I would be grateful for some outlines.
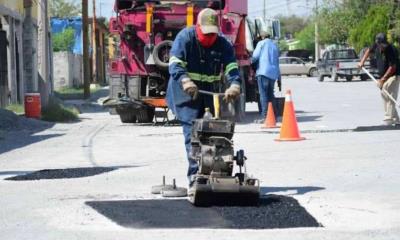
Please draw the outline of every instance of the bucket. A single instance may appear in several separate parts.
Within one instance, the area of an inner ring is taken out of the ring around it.
[[[25,96],[24,100],[25,112],[25,116],[29,118],[38,118],[38,120],[41,116],[41,102],[40,93],[26,93]]]
[[[277,118],[278,117],[282,117],[283,115],[285,101],[285,97],[275,97],[274,108],[274,112]]]

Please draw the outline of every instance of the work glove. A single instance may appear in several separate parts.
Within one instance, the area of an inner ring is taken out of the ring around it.
[[[228,102],[233,102],[240,94],[240,85],[236,84],[231,84],[229,88],[225,90],[224,100]]]
[[[191,96],[194,101],[197,97],[198,93],[198,88],[196,84],[189,78],[183,78],[181,82],[182,83],[182,87],[184,91],[184,92]]]

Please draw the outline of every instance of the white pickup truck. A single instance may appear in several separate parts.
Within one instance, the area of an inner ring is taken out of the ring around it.
[[[338,81],[339,78],[344,78],[348,81],[350,81],[356,76],[360,77],[363,82],[369,78],[362,70],[358,68],[359,59],[354,49],[349,48],[349,49],[330,50],[325,52],[322,57],[323,58],[318,60],[317,65],[319,76],[319,81],[323,81],[325,77],[331,77],[334,81]]]

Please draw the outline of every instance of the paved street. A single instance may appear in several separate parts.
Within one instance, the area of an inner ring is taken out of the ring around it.
[[[191,222],[204,221],[208,215],[191,214],[190,209],[180,209],[186,202],[176,205],[160,204],[152,206],[152,200],[168,201],[150,193],[151,185],[160,184],[163,174],[170,180],[175,177],[179,186],[186,187],[186,163],[180,126],[160,126],[121,124],[117,115],[112,115],[96,106],[84,107],[78,123],[48,125],[39,131],[27,130],[0,132],[0,239],[205,239],[209,238],[230,239],[399,239],[400,233],[400,147],[400,131],[381,128],[383,116],[383,106],[378,90],[371,81],[334,82],[327,77],[324,82],[318,82],[316,78],[296,77],[283,77],[283,88],[292,90],[299,128],[306,140],[298,142],[275,142],[279,129],[267,130],[252,122],[256,116],[257,104],[248,104],[248,116],[245,122],[237,124],[234,139],[236,149],[244,149],[248,159],[247,171],[261,180],[262,195],[271,194],[294,198],[322,227],[270,229],[216,229],[218,224],[211,209],[202,209],[209,214],[211,223],[189,229]],[[89,168],[110,167],[110,171],[82,178],[52,179],[28,181],[11,181],[4,178],[46,169]],[[144,207],[154,218],[153,223],[157,222],[158,213],[164,220],[174,223],[174,217],[167,218],[165,214],[183,211],[188,214],[174,228],[150,227],[133,224],[133,219],[142,218],[132,208],[138,200],[149,201]],[[101,203],[108,206],[108,210],[101,210]]]

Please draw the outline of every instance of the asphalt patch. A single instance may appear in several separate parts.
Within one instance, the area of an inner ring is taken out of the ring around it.
[[[22,175],[18,175],[13,177],[6,178],[5,180],[20,181],[43,180],[41,179],[59,179],[80,178],[87,177],[96,175],[116,170],[119,167],[91,167],[89,168],[78,168],[56,169],[48,169],[37,171]]]
[[[400,130],[400,125],[396,124],[398,125],[390,126],[381,125],[375,126],[360,126],[353,130],[356,132],[374,131],[378,131],[393,130]]]
[[[275,195],[267,195],[260,199],[260,205],[255,207],[231,207],[217,206],[205,208],[195,207],[185,199],[169,199],[120,201],[89,201],[85,203],[90,206],[98,212],[123,227],[144,229],[161,228],[198,228],[221,229],[264,229],[287,228],[310,227],[322,227],[322,225],[312,216],[293,198],[285,196]]]

